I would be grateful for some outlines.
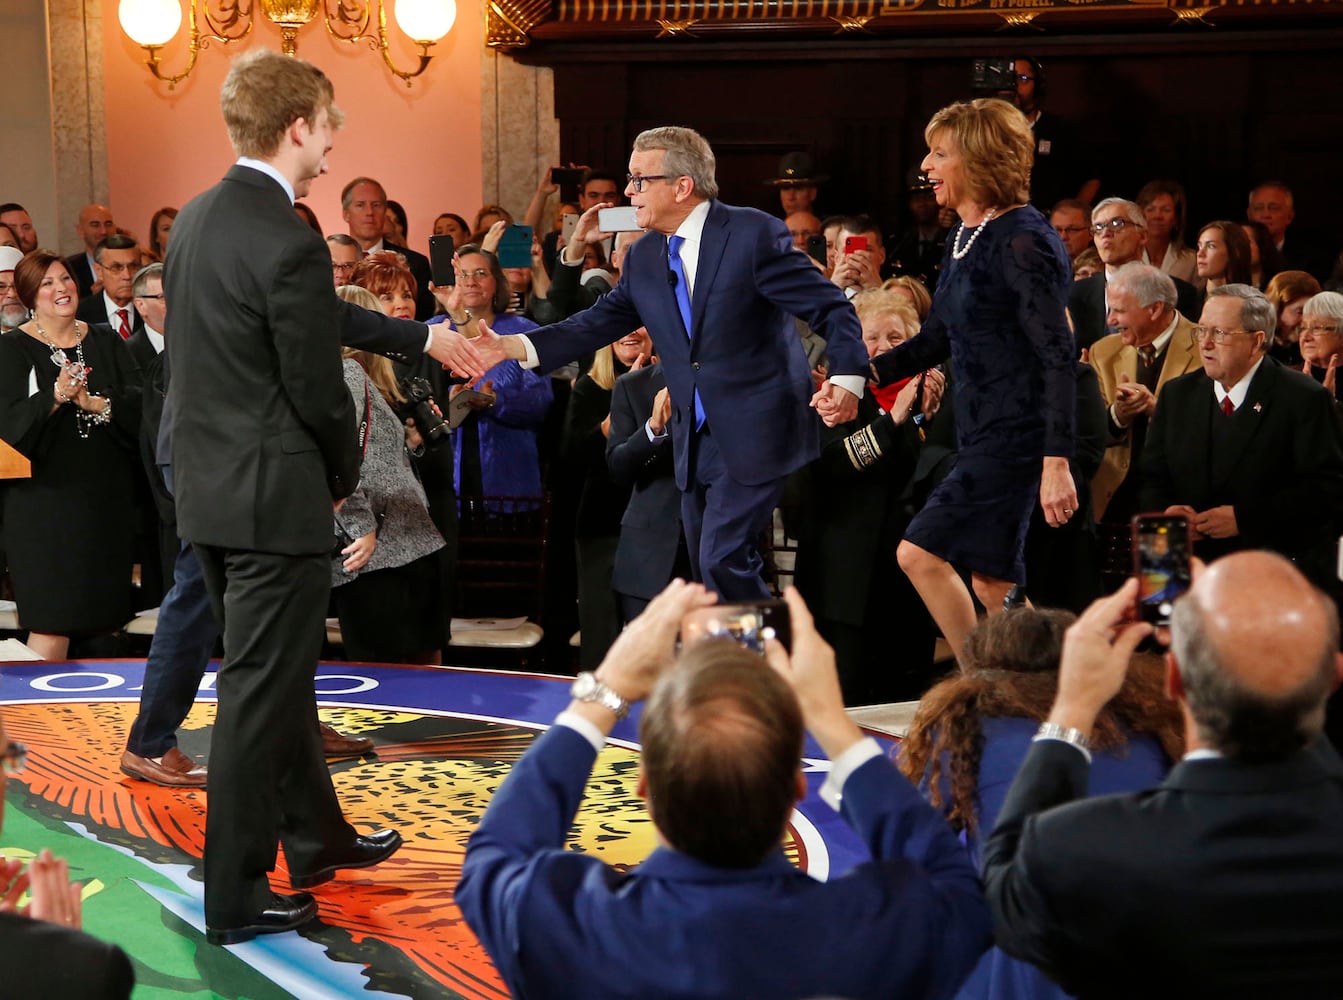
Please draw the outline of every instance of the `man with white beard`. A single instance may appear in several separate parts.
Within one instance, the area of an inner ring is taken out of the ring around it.
[[[7,333],[28,320],[29,312],[21,303],[15,290],[14,281],[14,269],[23,256],[22,252],[12,247],[0,247],[0,334]]]

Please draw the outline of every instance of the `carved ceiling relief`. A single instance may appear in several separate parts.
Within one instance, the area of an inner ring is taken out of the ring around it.
[[[986,29],[984,14],[1000,19],[999,27],[1045,30],[1056,24],[1076,30],[1079,18],[1114,25],[1140,16],[1155,24],[1212,26],[1213,18],[1225,14],[1242,24],[1252,19],[1283,26],[1289,14],[1334,17],[1343,14],[1343,0],[1256,0],[1248,6],[1243,0],[486,0],[486,40],[491,47],[509,49],[525,46],[534,40],[590,41],[620,35],[624,40],[735,35],[767,29],[813,35],[890,35],[912,25],[983,34]]]

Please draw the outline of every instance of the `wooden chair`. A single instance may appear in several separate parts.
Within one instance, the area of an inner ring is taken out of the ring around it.
[[[515,660],[519,667],[528,667],[544,639],[545,564],[550,524],[551,501],[548,494],[538,497],[460,495],[458,553],[455,573],[457,590],[450,648],[456,651],[471,650]]]

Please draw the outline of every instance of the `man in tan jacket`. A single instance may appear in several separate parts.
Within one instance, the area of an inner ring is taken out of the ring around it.
[[[1098,521],[1125,523],[1137,510],[1137,484],[1129,469],[1136,467],[1158,394],[1168,380],[1200,368],[1200,357],[1193,338],[1194,323],[1176,311],[1177,291],[1170,277],[1156,268],[1136,261],[1118,268],[1107,285],[1107,325],[1113,332],[1097,340],[1090,350],[1090,362],[1098,376],[1109,417],[1110,442],[1100,468],[1092,482],[1095,515]]]

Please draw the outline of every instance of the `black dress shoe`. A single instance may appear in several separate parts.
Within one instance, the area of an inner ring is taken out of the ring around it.
[[[248,941],[260,934],[277,933],[293,930],[313,919],[318,913],[317,903],[310,894],[301,892],[293,895],[274,894],[271,905],[263,910],[250,923],[240,927],[223,929],[207,928],[207,939],[210,944],[229,945]]]
[[[341,857],[324,867],[305,874],[291,874],[291,886],[296,889],[309,889],[331,880],[338,869],[351,869],[371,867],[387,859],[399,849],[403,841],[399,832],[392,829],[384,829],[371,834],[357,837],[354,843]]]

